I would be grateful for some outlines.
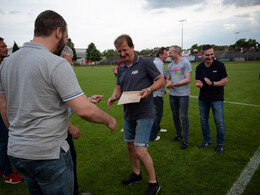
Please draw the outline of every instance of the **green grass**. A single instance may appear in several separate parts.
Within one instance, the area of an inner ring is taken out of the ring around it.
[[[233,104],[229,103],[224,103],[224,109],[226,129],[226,140],[223,154],[218,154],[214,153],[214,147],[216,144],[216,130],[213,119],[212,114],[210,116],[210,122],[212,141],[212,146],[204,149],[199,150],[197,147],[203,140],[200,125],[199,117],[198,100],[195,98],[190,98],[189,116],[190,122],[190,141],[188,150],[184,151],[179,148],[181,144],[168,141],[175,136],[175,131],[172,118],[168,94],[163,97],[165,102],[164,109],[164,115],[161,124],[162,128],[168,129],[168,133],[160,133],[161,141],[150,143],[149,152],[153,159],[157,177],[162,187],[160,194],[168,195],[175,194],[226,194],[237,179],[259,146],[260,140],[260,107]],[[120,185],[121,180],[132,172],[125,144],[123,140],[123,133],[119,131],[123,126],[123,110],[121,106],[114,104],[109,111],[106,107],[106,101],[111,95],[115,86],[116,80],[111,70],[112,66],[100,66],[93,69],[90,67],[76,67],[75,72],[82,88],[86,95],[103,94],[105,98],[97,105],[102,109],[106,111],[117,119],[118,126],[116,131],[112,133],[103,125],[99,125],[87,122],[83,120],[74,114],[71,119],[72,123],[80,128],[82,132],[82,137],[74,142],[77,151],[78,161],[78,179],[81,192],[88,191],[95,195],[107,194],[111,195],[144,194],[147,187],[147,174],[142,166],[142,171],[145,179],[139,184],[126,187]],[[260,83],[259,79],[260,67],[260,62],[231,62],[226,64],[229,82],[225,89],[225,101],[238,102],[249,104],[260,105]],[[3,180],[0,180],[0,194],[28,194],[25,183],[15,185],[5,184]],[[259,167],[243,194],[260,194],[260,189],[259,185],[260,177]],[[193,71],[192,75],[191,92],[191,96],[198,96],[199,90],[195,85],[195,69],[197,63],[192,65]]]

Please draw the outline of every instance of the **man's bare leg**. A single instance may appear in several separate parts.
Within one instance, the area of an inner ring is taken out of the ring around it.
[[[138,175],[140,174],[140,165],[139,161],[140,162],[136,154],[134,143],[135,142],[127,142],[127,146],[129,157],[132,167],[134,173]]]
[[[153,161],[150,155],[147,150],[147,147],[141,146],[135,146],[135,151],[138,158],[142,163],[146,170],[148,174],[149,179],[149,183],[157,183],[155,172],[153,164]]]

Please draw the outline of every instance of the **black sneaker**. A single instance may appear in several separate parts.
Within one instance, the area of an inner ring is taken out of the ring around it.
[[[146,193],[146,195],[157,195],[160,190],[161,187],[158,182],[156,183],[148,183],[148,187]]]
[[[188,148],[188,142],[182,141],[181,147],[180,148],[184,150]]]
[[[183,136],[176,136],[175,138],[170,140],[170,141],[177,142],[181,140],[182,140]]]
[[[204,148],[210,146],[212,144],[209,142],[204,142],[197,147],[199,148]]]
[[[223,153],[223,145],[217,145],[215,149],[215,152],[218,153]]]
[[[141,173],[138,175],[133,172],[128,178],[124,179],[121,183],[123,185],[132,185],[132,184],[140,182],[142,180],[142,176]]]

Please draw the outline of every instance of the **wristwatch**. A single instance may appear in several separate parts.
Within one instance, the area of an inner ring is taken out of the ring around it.
[[[149,94],[151,94],[151,89],[150,88],[146,88],[149,90]]]
[[[210,86],[214,86],[214,81],[212,81],[212,85]]]

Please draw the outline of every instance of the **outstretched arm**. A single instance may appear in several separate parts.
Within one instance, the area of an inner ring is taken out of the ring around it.
[[[91,95],[90,102],[95,104],[100,102],[102,100],[103,96],[104,95],[93,95],[92,97]]]
[[[111,97],[111,98],[108,99],[107,104],[108,109],[110,109],[111,105],[117,100],[121,97],[122,91],[121,90],[121,86],[120,85],[116,85],[116,88],[115,88],[113,93]]]
[[[73,99],[66,102],[74,112],[76,114],[85,120],[96,123],[102,124],[106,124],[107,126],[111,131],[112,132],[115,130],[116,126],[116,120],[111,116],[97,107],[96,105],[91,103],[84,94],[81,95]]]

